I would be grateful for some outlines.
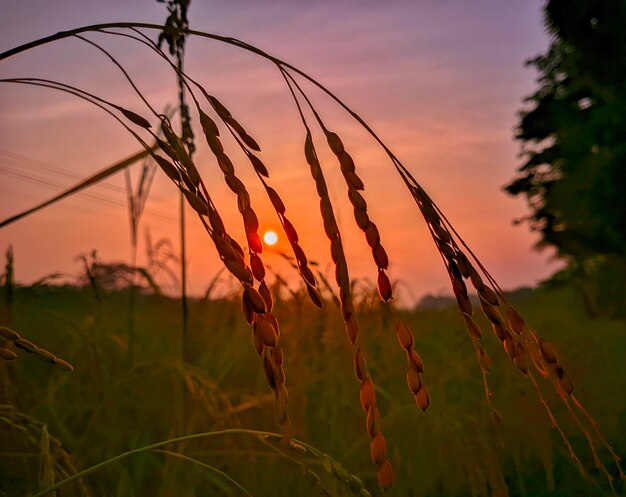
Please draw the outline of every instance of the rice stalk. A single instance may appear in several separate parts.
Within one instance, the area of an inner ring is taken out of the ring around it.
[[[390,488],[393,481],[393,474],[390,464],[387,460],[384,439],[380,429],[380,417],[377,405],[374,385],[370,376],[363,350],[358,341],[359,329],[355,314],[347,263],[339,229],[335,217],[323,171],[316,153],[310,129],[307,123],[293,88],[287,75],[283,72],[286,81],[298,110],[301,120],[306,131],[306,135],[304,153],[320,198],[320,208],[326,234],[330,242],[331,256],[335,265],[335,279],[339,289],[339,297],[341,314],[345,325],[348,339],[353,348],[355,373],[360,385],[360,397],[361,405],[366,414],[366,428],[372,440],[377,439],[380,450],[371,457],[378,468],[378,480],[383,490]],[[301,92],[306,101],[308,97]]]
[[[10,347],[11,345],[16,348],[31,354],[46,362],[54,364],[65,370],[73,371],[73,366],[68,362],[63,359],[58,357],[47,350],[40,347],[31,341],[24,338],[16,331],[0,325],[0,338],[4,342],[9,344],[0,345],[0,358],[6,361],[10,361],[14,360],[19,356]]]
[[[378,477],[381,487],[388,488],[394,478],[386,454],[386,447],[379,435],[375,390],[358,339],[359,330],[355,315],[346,258],[324,178],[314,147],[312,136],[293,88],[294,85],[312,109],[326,136],[328,145],[339,161],[348,189],[348,196],[355,209],[355,221],[364,232],[378,270],[378,287],[381,298],[388,303],[392,298],[392,287],[386,272],[389,262],[376,226],[369,218],[366,201],[360,192],[364,186],[340,138],[323,124],[310,101],[294,78],[300,77],[316,86],[347,112],[374,138],[390,158],[393,167],[400,176],[425,220],[435,246],[441,257],[482,373],[486,401],[498,431],[503,420],[493,404],[487,378],[492,363],[482,346],[484,334],[474,318],[474,309],[469,297],[468,284],[478,293],[481,310],[507,355],[522,374],[528,377],[540,400],[571,452],[571,446],[552,413],[533,372],[539,374],[560,397],[571,417],[585,436],[596,463],[610,482],[612,477],[599,461],[594,443],[598,443],[610,452],[622,478],[624,477],[617,455],[604,438],[597,424],[574,394],[574,384],[553,347],[545,342],[508,301],[501,288],[411,173],[366,123],[327,88],[297,68],[242,41],[187,29],[169,29],[163,36],[196,35],[233,45],[264,58],[276,65],[286,81],[306,130],[305,157],[317,187],[325,233],[329,237],[342,314],[348,337],[354,351],[355,370],[361,385],[360,393],[362,406],[370,420],[367,425],[372,441],[372,455],[379,468]],[[240,245],[230,237],[194,163],[166,117],[158,116],[166,141],[156,138],[161,150],[169,159],[152,153],[161,167],[183,194],[211,237],[225,266],[243,285],[244,316],[253,324],[257,315],[263,316],[255,343],[263,358],[264,370],[277,398],[276,410],[280,420],[286,419],[286,393],[280,368],[282,360],[264,352],[277,348],[279,331],[263,297],[252,285],[255,277],[263,275],[262,263],[257,260],[261,245],[255,246],[256,216],[249,206],[245,186],[234,174],[216,132],[216,124],[197,106],[208,144],[225,174],[227,184],[238,196],[246,229],[253,271],[249,268]],[[145,143],[111,108],[132,124],[154,135],[143,117],[83,91],[60,83],[22,78],[2,81],[48,87],[68,92],[93,103],[113,115],[147,148]],[[261,147],[219,100],[202,90],[214,110],[244,150],[260,178],[270,174],[253,152]],[[142,23],[109,23],[75,29],[37,40],[0,54],[0,60],[35,47],[84,32],[120,29],[139,33],[138,29],[162,29],[158,26]],[[408,384],[420,407],[430,404],[428,392],[421,384],[423,365],[415,350],[404,346],[413,343],[402,326],[397,338],[407,353],[409,364]],[[284,215],[284,205],[278,196],[267,190],[290,241],[298,241],[297,234]],[[303,267],[304,258],[299,261],[303,278],[314,287]],[[592,428],[586,427],[579,416]]]
[[[38,450],[37,454],[39,459],[39,478],[38,482],[40,491],[78,472],[70,456],[64,449],[61,442],[57,438],[50,434],[46,425],[19,411],[13,406],[0,404],[0,424],[15,433],[19,433],[27,444]],[[67,494],[88,497],[92,495],[88,488],[80,481],[73,489],[68,489]],[[15,454],[16,458],[21,456]]]

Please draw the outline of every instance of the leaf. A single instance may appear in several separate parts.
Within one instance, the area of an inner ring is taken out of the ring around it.
[[[46,424],[43,425],[39,442],[40,458],[39,489],[39,490],[47,488],[55,483],[54,467],[55,463],[55,457],[51,454],[50,447],[50,439]]]

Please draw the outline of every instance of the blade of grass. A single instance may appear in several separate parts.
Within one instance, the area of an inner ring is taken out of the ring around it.
[[[217,431],[198,433],[174,438],[148,445],[122,453],[94,465],[64,479],[47,488],[36,493],[31,497],[42,497],[49,494],[71,482],[78,480],[88,475],[126,458],[133,455],[157,449],[170,444],[211,437],[228,435],[232,434],[249,435],[256,438],[261,437],[268,439],[272,438],[281,441],[282,435],[277,433],[260,431],[240,428],[232,428]],[[338,465],[334,459],[330,456],[301,441],[294,440],[292,442],[305,448],[312,454],[325,460],[332,461]]]

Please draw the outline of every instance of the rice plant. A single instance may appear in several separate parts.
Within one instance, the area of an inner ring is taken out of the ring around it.
[[[573,382],[557,349],[524,319],[492,276],[414,176],[363,119],[323,84],[294,66],[243,41],[194,30],[140,23],[110,23],[77,28],[39,39],[0,54],[0,60],[25,55],[28,51],[67,38],[89,44],[107,56],[114,70],[122,72],[131,90],[141,98],[143,108],[131,110],[63,81],[26,77],[3,78],[1,83],[33,86],[67,93],[88,102],[109,115],[134,137],[144,151],[80,183],[66,194],[88,186],[128,166],[130,160],[142,156],[151,157],[182,195],[218,252],[222,265],[241,285],[241,309],[273,399],[275,417],[283,444],[276,444],[275,434],[246,432],[273,445],[279,453],[302,450],[327,461],[329,457],[295,438],[286,379],[289,350],[284,345],[274,300],[268,284],[257,215],[248,188],[239,171],[246,166],[234,158],[238,152],[248,161],[273,207],[293,253],[293,260],[310,303],[320,308],[325,304],[318,282],[282,195],[271,185],[271,168],[262,160],[262,146],[245,125],[245,116],[234,116],[225,103],[179,65],[173,63],[148,33],[156,32],[172,41],[188,35],[234,46],[262,58],[279,72],[299,114],[302,128],[302,162],[307,164],[319,197],[320,213],[335,271],[333,288],[338,300],[341,319],[351,351],[371,458],[381,490],[388,490],[395,480],[382,422],[379,394],[364,341],[344,244],[318,153],[327,148],[334,156],[345,181],[345,192],[354,210],[354,222],[363,233],[372,256],[376,285],[382,309],[395,322],[390,325],[406,358],[406,380],[409,392],[421,412],[430,408],[429,376],[410,328],[394,306],[394,289],[388,275],[389,259],[376,223],[369,213],[364,184],[357,165],[337,131],[322,115],[303,83],[319,88],[368,132],[388,156],[390,170],[400,177],[425,221],[446,272],[481,375],[486,404],[497,434],[502,428],[502,416],[495,405],[488,377],[493,363],[484,345],[489,327],[504,352],[527,381],[582,474],[587,472],[556,414],[555,395],[586,440],[594,463],[612,487],[614,478],[597,453],[602,448],[610,453],[620,478],[624,478],[617,453],[606,440],[599,426],[576,395]],[[213,172],[201,170],[188,147],[188,136],[178,136],[169,117],[148,101],[125,67],[105,48],[104,39],[122,36],[127,42],[145,47],[161,63],[169,67],[189,97],[205,141],[213,156]],[[224,224],[221,208],[210,195],[210,185],[218,171],[233,194],[245,233],[245,240],[235,240],[234,227]],[[0,348],[0,358],[14,360],[13,345],[71,370],[69,363],[24,339],[8,327],[0,329],[9,346]],[[108,459],[112,462],[139,452],[150,451],[175,442],[217,435],[227,431],[189,435],[153,444]],[[367,492],[355,477],[331,462],[331,471],[357,494]],[[109,463],[102,463],[41,490],[41,496]],[[13,223],[28,213],[20,213],[0,223],[0,227]],[[235,150],[227,148],[225,136],[231,135]],[[470,289],[478,294],[478,305],[470,299]]]

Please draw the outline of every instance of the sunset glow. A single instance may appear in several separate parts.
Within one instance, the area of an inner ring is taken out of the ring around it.
[[[532,284],[554,271],[548,254],[532,251],[537,236],[511,222],[527,213],[523,200],[507,197],[500,189],[512,177],[519,162],[512,132],[520,102],[533,88],[534,73],[522,65],[525,58],[544,50],[547,40],[541,28],[540,2],[482,3],[478,10],[459,0],[444,4],[414,3],[341,2],[341,12],[330,16],[325,5],[282,2],[279,11],[248,0],[240,0],[234,9],[230,3],[192,3],[192,25],[195,29],[225,33],[260,46],[314,76],[359,113],[411,171],[505,288]],[[24,211],[104,168],[140,151],[135,139],[111,117],[75,96],[46,88],[6,84],[0,102],[0,221]],[[222,101],[263,150],[258,155],[270,172],[268,183],[281,196],[307,257],[325,267],[332,260],[315,190],[303,152],[304,130],[285,83],[273,65],[242,51],[211,40],[189,37],[188,73]],[[0,255],[12,246],[17,258],[15,279],[26,284],[54,271],[72,274],[82,270],[75,257],[96,249],[102,261],[128,261],[130,237],[125,175],[120,174],[5,228],[0,237]],[[390,279],[403,278],[411,289],[407,303],[427,293],[450,292],[448,276],[408,193],[388,158],[363,129],[331,101],[314,92],[310,94],[327,125],[343,139],[364,184],[368,218],[376,224],[390,260]],[[35,76],[72,83],[142,115],[155,127],[156,119],[109,60],[79,38],[51,44],[5,60],[2,77]],[[37,37],[113,17],[163,22],[162,5],[154,1],[152,7],[116,1],[118,15],[108,6],[94,1],[89,11],[77,7],[60,16],[56,5],[26,0],[0,21],[0,42],[5,49]],[[344,246],[349,248],[350,277],[376,279],[370,248],[356,224],[340,167],[317,126],[310,130],[322,163]],[[132,67],[134,82],[158,112],[179,94],[171,70],[144,46],[127,45],[128,39],[106,36],[99,40],[126,67]],[[165,174],[157,170],[140,224],[138,264],[148,266],[142,232],[149,230],[153,241],[168,240],[177,254],[180,250],[179,193]],[[235,231],[242,221],[200,127],[197,127],[194,160],[226,225],[241,245],[245,245],[245,233]],[[199,220],[188,214],[186,247],[192,263],[188,281],[190,295],[203,294],[208,275],[216,273],[222,264],[211,243]],[[255,212],[266,226],[276,226],[274,209],[244,160],[237,157],[235,143],[224,135],[224,144],[250,194]],[[259,231],[265,246],[291,250],[279,231]],[[141,165],[130,168],[133,186],[141,182]],[[163,278],[165,292],[177,295],[179,286]],[[349,17],[355,21],[349,31],[337,19]],[[307,29],[312,20],[324,29],[320,31]],[[45,255],[36,248],[46,245]]]

